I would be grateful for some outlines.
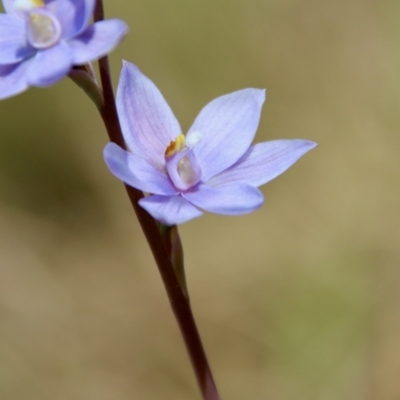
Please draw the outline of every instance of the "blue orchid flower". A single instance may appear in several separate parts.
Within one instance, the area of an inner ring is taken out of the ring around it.
[[[0,99],[10,97],[22,92],[31,86],[44,87],[54,84],[68,74],[74,65],[83,65],[107,54],[120,42],[128,30],[127,25],[119,19],[112,19],[89,24],[95,5],[95,0],[3,0],[3,5],[6,13],[0,13]]]
[[[318,144],[311,141],[298,139],[269,141],[251,146],[258,126],[266,91],[258,89],[243,89],[217,98],[204,107],[185,136],[171,110],[157,87],[132,64],[124,62],[117,92],[117,108],[125,141],[130,151],[125,150],[113,143],[107,144],[104,150],[104,159],[111,172],[123,182],[150,195],[141,199],[138,203],[157,220],[166,225],[180,224],[202,215],[202,210],[225,215],[238,215],[255,211],[264,203],[264,196],[257,187],[270,181],[285,171],[303,155]]]

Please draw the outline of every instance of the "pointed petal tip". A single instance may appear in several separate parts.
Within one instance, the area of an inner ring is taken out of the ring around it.
[[[260,105],[261,105],[265,102],[266,98],[267,91],[266,89],[252,88],[253,89],[248,89],[254,92],[254,94],[253,94],[255,98],[256,99],[258,100]]]
[[[319,146],[318,143],[308,140],[300,140],[303,142],[303,146],[308,148],[308,151],[313,149]]]
[[[260,99],[262,103],[264,103],[266,99],[267,95],[267,90],[265,89],[258,89],[260,92]]]
[[[142,73],[138,66],[128,61],[123,59],[122,62],[123,71],[124,70],[130,70],[129,72],[136,72]]]
[[[266,99],[266,89],[251,89],[254,91],[254,95],[255,99],[258,103],[261,108]]]
[[[120,82],[131,82],[141,78],[142,77],[148,79],[143,73],[138,66],[126,60],[122,60],[122,68],[120,78]]]
[[[248,151],[235,165],[210,179],[206,183],[214,188],[229,183],[240,182],[249,184],[258,187],[274,179],[285,171],[304,155],[319,145],[312,141],[300,139],[285,139],[263,142],[250,147]]]
[[[281,142],[283,144],[288,144],[288,145],[292,144],[292,152],[293,150],[297,151],[300,150],[302,155],[315,148],[319,146],[316,142],[304,139],[284,139],[280,140],[277,140],[269,142],[272,143],[274,142],[277,143]]]
[[[248,88],[246,89],[242,89],[243,92],[247,92],[261,105],[265,102],[266,98],[266,89],[254,88]]]

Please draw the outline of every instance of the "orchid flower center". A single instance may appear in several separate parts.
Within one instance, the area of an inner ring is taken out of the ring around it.
[[[190,159],[186,156],[184,156],[178,161],[177,166],[177,171],[184,184],[186,184],[189,188],[197,183],[198,183],[200,177],[199,176],[199,170],[197,164],[196,166],[192,165],[192,163]]]
[[[181,134],[173,141],[171,141],[165,152],[166,165],[169,176],[177,189],[182,190],[186,190],[197,184],[201,178],[201,169],[197,161],[192,149],[195,144],[197,144],[200,139],[199,135],[192,137],[185,138],[185,136]]]
[[[34,47],[39,49],[48,48],[56,44],[60,40],[61,36],[61,26],[59,22],[56,17],[46,10],[37,8],[29,13],[27,23],[27,35],[29,43]]]

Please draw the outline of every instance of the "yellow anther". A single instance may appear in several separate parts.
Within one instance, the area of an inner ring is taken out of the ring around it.
[[[183,150],[186,146],[185,141],[185,135],[181,134],[173,141],[171,141],[165,151],[165,155],[166,157],[170,157],[176,153]]]

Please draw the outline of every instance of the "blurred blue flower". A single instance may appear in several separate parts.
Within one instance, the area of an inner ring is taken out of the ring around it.
[[[3,0],[3,5],[6,13],[0,13],[0,100],[17,94],[25,90],[30,86],[46,87],[55,83],[67,75],[74,65],[83,65],[108,53],[116,46],[127,32],[127,26],[123,21],[116,19],[107,20],[88,25],[93,12],[96,0]]]
[[[126,151],[113,143],[107,144],[104,150],[105,161],[112,173],[125,183],[151,195],[140,200],[139,204],[157,220],[167,225],[180,224],[202,215],[202,210],[225,215],[239,215],[254,211],[262,205],[264,197],[257,187],[277,177],[308,151],[316,146],[314,142],[303,140],[276,140],[250,146],[259,124],[261,108],[265,98],[265,90],[245,89],[217,98],[203,108],[186,136],[182,135],[179,124],[157,87],[132,64],[124,62],[117,93],[117,107],[125,141],[130,151]]]

